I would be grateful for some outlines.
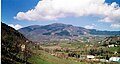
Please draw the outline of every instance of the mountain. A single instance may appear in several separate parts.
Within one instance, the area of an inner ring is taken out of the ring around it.
[[[20,32],[24,35],[26,35],[24,36],[33,41],[48,40],[46,39],[50,40],[48,39],[54,39],[67,38],[75,36],[84,35],[120,35],[120,31],[101,31],[94,29],[87,29],[82,27],[78,27],[71,25],[64,24],[60,23],[55,23],[51,24],[43,26],[35,25],[26,27],[19,29],[19,33]]]
[[[120,35],[120,31],[102,31],[94,29],[89,29],[89,33],[93,35]]]
[[[25,62],[25,60],[19,56],[22,56],[23,51],[22,53],[21,49],[21,45],[25,45],[27,49],[26,48],[26,52],[30,51],[28,49],[30,48],[26,45],[28,45],[28,42],[25,42],[29,40],[27,39],[20,33],[16,30],[9,26],[3,23],[1,23],[1,32],[2,30],[1,35],[1,47],[2,45],[1,50],[1,63],[4,64],[20,64]],[[28,54],[29,56],[29,53]]]

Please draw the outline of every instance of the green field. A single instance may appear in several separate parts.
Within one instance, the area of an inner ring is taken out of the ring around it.
[[[30,45],[33,52],[32,56],[27,60],[33,64],[87,64],[91,62],[91,64],[116,64],[114,63],[119,64],[116,62],[107,62],[109,63],[101,62],[87,61],[87,59],[85,60],[84,58],[81,62],[80,58],[76,58],[75,56],[71,56],[73,57],[69,56],[69,57],[65,59],[64,57],[55,56],[51,55],[53,52],[51,53],[52,52],[48,52],[52,50],[53,51],[55,52],[53,53],[64,53],[62,54],[67,56],[72,53],[73,54],[80,55],[84,55],[95,54],[95,56],[103,56],[103,58],[104,60],[107,55],[109,58],[112,57],[119,57],[120,55],[119,53],[115,54],[114,55],[115,50],[116,52],[120,52],[120,46],[114,47],[102,46],[101,44],[103,43],[98,44],[99,40],[100,39],[98,39],[93,40],[95,39],[92,40],[89,42],[72,41],[59,41],[59,42],[57,41],[49,43],[46,43],[39,46],[43,49],[41,50],[35,47],[32,47],[32,45]],[[47,51],[43,50],[46,49]],[[49,51],[48,50],[49,48]]]
[[[76,62],[72,60],[62,59],[51,55],[46,52],[39,50],[37,50],[32,56],[30,59],[27,60],[29,61],[33,64],[86,64],[82,62]]]

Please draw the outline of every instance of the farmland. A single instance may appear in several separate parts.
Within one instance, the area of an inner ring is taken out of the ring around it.
[[[119,45],[115,47],[111,47],[105,46],[103,44],[100,40],[100,39],[102,40],[101,36],[99,39],[97,36],[98,40],[95,37],[95,41],[94,39],[90,39],[92,40],[90,41],[89,42],[84,40],[80,41],[72,40],[73,41],[69,40],[55,41],[51,41],[51,43],[39,44],[36,43],[36,44],[35,48],[33,48],[34,53],[32,57],[32,58],[29,59],[30,62],[33,62],[33,64],[40,64],[38,63],[45,64],[83,64],[90,63],[95,64],[102,63],[100,64],[105,63],[110,64],[114,63],[115,64],[115,63],[118,64],[118,62],[109,62],[109,58],[112,57],[119,57],[120,55],[119,53],[120,51],[119,52],[120,47]],[[95,56],[95,58],[87,58],[88,55]],[[97,43],[100,42],[102,43]],[[83,41],[85,42],[82,42]]]

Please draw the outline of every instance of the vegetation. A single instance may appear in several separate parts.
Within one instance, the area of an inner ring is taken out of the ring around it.
[[[38,51],[32,56],[33,57],[28,60],[33,64],[86,64],[83,62],[77,62],[65,59],[62,59],[51,55],[46,52],[40,50],[36,50]]]
[[[23,53],[22,54],[21,47],[19,47],[23,44],[27,45],[29,43],[26,43],[26,41],[27,39],[21,34],[17,31],[3,23],[1,24],[2,26],[2,35],[1,42],[2,40],[1,46],[2,44],[1,51],[1,57],[2,61],[1,59],[2,64],[20,64],[25,62],[26,61],[22,58],[24,57],[20,58],[20,57]],[[30,51],[28,46],[26,46],[26,51],[24,52],[28,52],[29,57],[30,55],[29,51],[30,53]],[[27,63],[29,63],[28,61]]]
[[[2,49],[1,53],[2,53],[1,57],[2,61],[2,64],[24,64],[22,63],[31,64],[89,64],[87,63],[96,64],[118,64],[118,62],[106,62],[106,59],[108,61],[110,57],[120,57],[120,36],[101,37],[95,36],[88,36],[74,37],[71,39],[60,39],[45,41],[41,44],[42,43],[34,42],[34,43],[28,40],[21,34],[19,32],[8,26],[3,23],[2,24],[2,44],[1,42],[2,46],[1,49]],[[69,35],[67,30],[64,31],[59,33],[60,36],[62,34],[67,35],[67,34]],[[52,28],[56,26],[50,26],[48,24],[48,26],[44,27],[47,28],[49,26],[49,28],[48,30],[54,29]],[[95,56],[95,58],[94,59],[86,57],[89,55]],[[24,51],[22,51],[21,46],[24,45],[25,45],[25,47]],[[39,27],[37,26],[33,27],[36,29]],[[58,27],[61,29],[62,24]],[[101,59],[102,61],[100,61]],[[105,61],[103,61],[104,59]]]

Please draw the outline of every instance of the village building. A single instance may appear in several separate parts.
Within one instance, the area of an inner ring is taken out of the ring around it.
[[[107,46],[109,47],[117,47],[119,45],[112,44],[110,45]]]
[[[111,57],[109,60],[109,61],[114,62],[120,62],[120,57]]]
[[[88,60],[89,59],[92,59],[96,57],[92,55],[87,55]]]

